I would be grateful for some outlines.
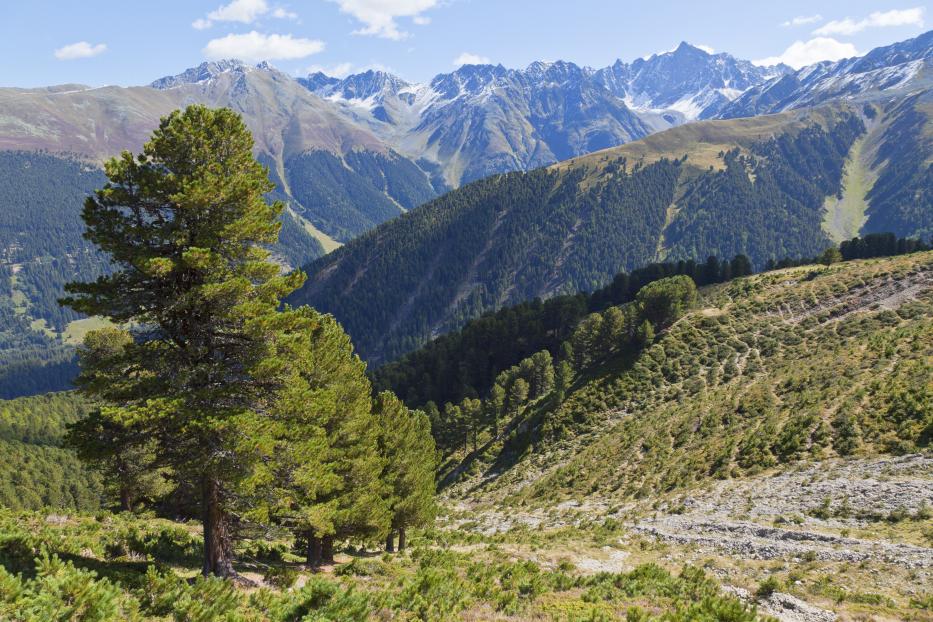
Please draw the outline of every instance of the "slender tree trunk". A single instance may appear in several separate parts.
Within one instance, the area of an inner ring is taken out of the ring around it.
[[[322,561],[326,564],[334,564],[334,535],[330,535],[322,538]]]
[[[123,486],[120,490],[120,504],[122,510],[128,512],[132,512],[134,506],[132,493],[129,487]]]
[[[385,551],[390,553],[394,552],[394,534],[391,530],[388,535],[386,540]]]
[[[406,546],[406,529],[402,526],[398,531],[399,535],[398,540],[398,551],[401,552],[405,550]]]
[[[315,568],[321,566],[322,556],[322,539],[314,535],[314,532],[309,532],[307,536],[308,540],[306,556],[306,565],[310,568]]]
[[[221,502],[219,484],[213,477],[205,476],[202,482],[202,504],[204,543],[204,555],[202,572],[204,576],[215,576],[228,578],[236,576],[232,561],[232,548],[227,517],[224,512]]]

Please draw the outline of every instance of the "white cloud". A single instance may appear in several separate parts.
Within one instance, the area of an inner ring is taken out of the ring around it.
[[[467,52],[463,52],[453,60],[453,65],[456,67],[460,67],[464,65],[474,65],[489,64],[491,60],[487,57]]]
[[[236,58],[248,61],[300,59],[320,52],[326,47],[322,41],[276,34],[267,35],[253,31],[243,34],[232,34],[209,41],[203,50],[204,57],[213,60],[229,58]]]
[[[351,15],[364,24],[363,28],[356,30],[353,34],[370,35],[396,40],[407,38],[408,33],[399,29],[396,19],[400,17],[410,17],[416,24],[425,25],[422,13],[438,5],[440,0],[329,0],[338,4],[341,11]]]
[[[307,68],[305,74],[311,74],[319,72],[329,76],[342,79],[349,75],[353,72],[353,66],[350,62],[345,62],[330,67],[326,67],[321,65],[313,65]]]
[[[244,23],[251,23],[259,17],[269,11],[268,3],[264,0],[233,0],[233,1],[216,9],[208,14],[208,19],[214,21],[230,21]]]
[[[199,30],[209,29],[215,22],[234,22],[251,24],[261,17],[268,14],[275,18],[282,19],[297,19],[297,14],[283,7],[272,9],[266,0],[233,0],[227,4],[221,6],[207,14],[206,18],[199,18],[192,23],[192,27]]]
[[[786,27],[796,27],[816,23],[823,19],[820,14],[813,14],[815,15],[803,16],[797,16],[789,20],[782,23],[781,26]]]
[[[841,20],[831,21],[815,30],[813,34],[822,35],[852,35],[870,28],[905,26],[911,26],[924,27],[924,7],[917,7],[903,10],[892,10],[884,12],[873,12],[866,18],[858,20],[848,17]]]
[[[294,20],[298,18],[297,14],[282,7],[278,7],[272,11],[272,17],[280,19],[287,19]]]
[[[60,60],[71,60],[96,56],[106,51],[107,47],[105,43],[93,44],[86,41],[81,41],[64,46],[55,50],[53,55]]]
[[[413,23],[417,25],[423,25],[421,26],[427,25],[431,23],[431,18],[427,16],[417,15],[412,18]]]
[[[715,50],[714,48],[708,45],[698,44],[693,46],[709,54],[714,54]]]
[[[852,43],[841,42],[831,38],[818,37],[805,41],[797,41],[792,44],[780,55],[753,61],[757,65],[768,66],[783,63],[797,69],[824,60],[833,61],[860,55]]]

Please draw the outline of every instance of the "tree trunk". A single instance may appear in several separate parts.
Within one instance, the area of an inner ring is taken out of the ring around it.
[[[385,551],[390,553],[394,552],[394,533],[390,531],[388,535],[386,540]]]
[[[232,561],[232,548],[227,517],[223,510],[219,484],[214,478],[207,476],[202,480],[202,505],[204,544],[204,555],[202,572],[204,576],[215,576],[227,578],[236,576]]]
[[[324,536],[322,540],[322,561],[326,564],[334,564],[334,535]]]
[[[398,531],[399,535],[398,540],[398,551],[401,552],[405,550],[406,546],[406,529],[402,526]]]
[[[129,487],[121,487],[120,492],[120,504],[123,511],[129,512],[133,512],[133,500],[132,493]]]
[[[322,539],[313,535],[313,532],[309,532],[307,539],[308,539],[306,558],[306,565],[310,568],[315,568],[321,566],[322,556]]]

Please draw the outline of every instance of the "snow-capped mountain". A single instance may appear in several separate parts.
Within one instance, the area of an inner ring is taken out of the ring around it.
[[[270,65],[263,63],[254,67],[241,61],[233,59],[205,62],[195,67],[190,68],[179,74],[171,76],[167,76],[154,81],[149,85],[153,88],[164,90],[192,84],[203,84],[224,74],[231,74],[244,75],[256,69],[271,69]]]
[[[563,61],[533,63],[524,69],[509,69],[499,65],[466,65],[450,73],[439,74],[426,84],[412,84],[385,72],[369,71],[339,80],[318,73],[299,80],[307,89],[343,108],[350,115],[408,155],[417,155],[441,164],[451,185],[494,173],[536,166],[614,146],[684,122],[712,117],[748,88],[790,71],[790,67],[759,67],[726,54],[712,54],[683,42],[675,50],[627,63],[620,61],[598,70]]]
[[[845,59],[835,62],[820,62],[772,79],[751,88],[721,110],[718,117],[731,118],[766,114],[815,105],[831,100],[843,98],[870,97],[881,91],[914,90],[922,82],[929,83],[933,57],[933,30],[912,39],[875,49],[864,56]]]
[[[714,54],[682,41],[677,48],[669,52],[638,59],[630,64],[619,61],[595,73],[595,78],[614,94],[625,99],[629,106],[636,110],[672,111],[682,113],[687,120],[711,118],[722,108],[746,90],[769,79],[792,71],[788,66],[760,67],[725,53]]]
[[[788,67],[762,68],[724,54],[711,54],[683,42],[677,49],[629,64],[618,61],[610,67],[596,70],[565,61],[535,62],[524,69],[508,69],[500,65],[466,65],[451,73],[439,74],[426,84],[412,84],[385,72],[369,71],[339,80],[318,73],[299,80],[309,90],[343,108],[349,114],[407,154],[435,160],[444,168],[449,182],[454,185],[493,173],[532,167],[617,145],[684,122],[712,116],[748,88],[787,71]]]

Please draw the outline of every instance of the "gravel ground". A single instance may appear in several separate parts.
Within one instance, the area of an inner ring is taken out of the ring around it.
[[[693,549],[693,557],[716,553],[739,560],[783,560],[792,563],[806,561],[873,563],[897,566],[914,573],[919,586],[933,580],[933,548],[883,538],[849,537],[840,534],[847,530],[870,528],[894,513],[914,516],[933,509],[933,453],[854,460],[835,460],[791,469],[772,475],[714,482],[710,487],[671,499],[655,508],[630,504],[621,507],[606,500],[590,498],[581,502],[566,502],[555,507],[526,510],[496,510],[470,513],[472,521],[454,523],[454,527],[468,528],[488,534],[507,531],[518,526],[554,528],[623,517],[633,533]],[[838,616],[791,595],[777,592],[757,603],[760,611],[786,622],[830,622]],[[583,572],[626,570],[626,554],[621,551],[604,559],[577,558],[573,561]],[[749,600],[754,600],[744,589],[727,586],[727,590]]]

